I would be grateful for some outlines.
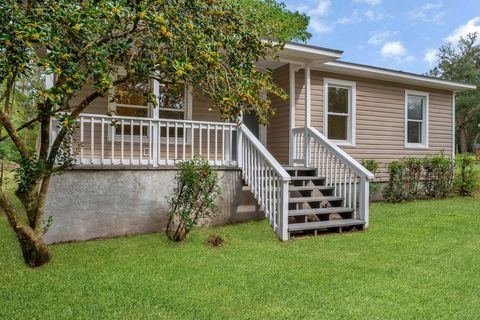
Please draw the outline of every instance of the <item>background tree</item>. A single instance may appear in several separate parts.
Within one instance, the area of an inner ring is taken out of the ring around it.
[[[429,72],[430,75],[445,79],[477,84],[477,89],[460,92],[456,94],[456,124],[457,136],[459,140],[460,152],[464,153],[472,149],[472,145],[478,137],[479,131],[478,125],[480,122],[480,46],[478,33],[474,33],[461,38],[456,47],[451,43],[442,46],[439,50],[439,60],[438,65]]]
[[[280,41],[289,41],[294,40],[303,42],[309,39],[311,35],[307,30],[309,23],[309,17],[306,15],[297,11],[294,12],[287,10],[285,4],[274,0],[224,0],[233,3],[237,3],[241,2],[242,15],[255,24],[253,27],[258,29],[264,38],[273,39]]]
[[[45,202],[52,175],[75,164],[69,142],[76,127],[76,119],[93,100],[108,94],[116,85],[143,82],[153,78],[165,83],[183,83],[210,97],[225,119],[237,119],[244,109],[256,114],[260,122],[265,123],[274,110],[269,99],[261,99],[261,91],[284,97],[285,93],[273,84],[270,71],[258,72],[254,66],[257,59],[270,55],[281,47],[265,40],[265,30],[251,14],[242,14],[245,10],[237,2],[221,0],[119,0],[109,1],[87,0],[55,0],[33,1],[3,0],[0,4],[0,83],[4,85],[0,97],[0,123],[8,138],[14,146],[20,167],[16,172],[18,186],[14,196],[0,189],[0,205],[18,239],[26,263],[31,266],[41,266],[50,260],[50,254],[43,238],[45,225],[44,218]],[[17,84],[24,81],[30,82],[39,67],[40,73],[53,79],[51,87],[24,91],[35,102],[30,118],[21,124],[14,123],[12,116],[12,100]],[[39,126],[39,141],[38,152],[32,152],[19,133],[35,125]],[[77,104],[72,104],[72,98],[86,86],[92,87],[96,90]],[[53,116],[58,120],[59,125],[57,138],[50,142],[50,121]],[[120,68],[126,71],[126,76],[114,78]],[[277,11],[284,9],[270,1]],[[150,102],[157,103],[150,95]]]

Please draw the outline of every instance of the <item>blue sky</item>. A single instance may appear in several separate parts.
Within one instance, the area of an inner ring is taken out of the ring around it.
[[[461,35],[476,31],[480,33],[480,0],[434,0],[428,1],[400,0],[284,0],[289,9],[298,10],[305,13],[311,17],[309,31],[314,35],[307,43],[345,51],[342,60],[419,73],[425,73],[435,64],[437,50],[440,46],[448,41],[455,43]]]

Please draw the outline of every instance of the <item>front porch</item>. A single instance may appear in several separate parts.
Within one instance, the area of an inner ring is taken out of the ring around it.
[[[348,230],[354,227],[368,228],[368,181],[374,177],[352,158],[312,127],[294,128],[292,132],[292,166],[281,165],[254,133],[244,124],[238,125],[233,123],[112,116],[93,114],[82,114],[78,119],[78,127],[72,141],[72,149],[76,153],[77,169],[85,168],[107,170],[113,168],[135,170],[146,168],[175,171],[170,167],[181,161],[191,159],[196,155],[200,155],[222,171],[229,168],[240,172],[240,177],[249,188],[252,195],[280,239],[287,240],[293,235],[326,230]],[[162,194],[167,192],[161,184],[150,187],[162,189]],[[230,194],[233,202],[239,202],[234,194]],[[52,128],[57,128],[57,123],[52,119]],[[52,130],[52,142],[57,130]],[[233,209],[228,215],[236,215]],[[89,188],[96,189],[95,183]],[[150,188],[145,184],[142,189]],[[126,192],[132,191],[127,187]]]
[[[80,168],[89,166],[98,169],[124,168],[135,169],[145,167],[153,169],[169,168],[177,163],[199,155],[221,170],[227,168],[239,170],[243,181],[249,189],[280,240],[288,240],[291,235],[311,230],[315,234],[320,230],[340,230],[355,227],[368,228],[368,216],[369,200],[368,183],[374,176],[312,126],[311,111],[312,98],[311,69],[315,63],[322,63],[318,58],[320,53],[307,50],[293,60],[288,55],[299,48],[285,49],[280,61],[265,61],[257,67],[274,69],[274,78],[292,98],[287,101],[274,101],[277,108],[277,115],[268,127],[260,127],[251,119],[241,124],[222,122],[219,112],[212,111],[208,99],[197,95],[190,89],[173,97],[166,97],[157,81],[153,81],[152,88],[159,101],[170,101],[169,105],[154,107],[141,98],[141,94],[131,94],[136,99],[103,100],[78,117],[78,128],[75,132],[72,147],[76,155],[76,166]],[[300,68],[303,70],[302,88],[297,87]],[[52,119],[52,142],[56,134],[57,123]],[[334,59],[325,52],[326,61]],[[108,115],[112,109],[116,115]],[[125,113],[119,116],[119,110]],[[300,91],[303,97],[299,98]]]

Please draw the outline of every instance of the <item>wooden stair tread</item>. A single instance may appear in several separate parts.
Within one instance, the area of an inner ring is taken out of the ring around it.
[[[328,207],[330,208],[325,208],[305,209],[293,210],[289,210],[288,215],[291,216],[302,216],[309,215],[322,214],[343,213],[353,212],[354,211],[352,208],[342,207]]]
[[[316,181],[325,180],[325,178],[324,177],[312,176],[292,176],[291,179],[291,181]]]
[[[287,171],[312,171],[317,170],[314,168],[298,166],[284,166],[286,167],[282,167]]]
[[[330,186],[317,186],[313,185],[311,186],[289,186],[289,191],[302,191],[319,190],[333,190],[334,188]]]
[[[306,230],[321,229],[341,227],[359,226],[365,224],[365,222],[361,220],[355,219],[343,219],[341,220],[337,220],[323,221],[315,222],[297,223],[289,224],[288,228],[290,232],[291,231],[301,231]]]
[[[329,196],[318,196],[316,197],[290,197],[289,199],[289,203],[298,203],[311,202],[330,201],[340,201],[345,199],[343,197]]]

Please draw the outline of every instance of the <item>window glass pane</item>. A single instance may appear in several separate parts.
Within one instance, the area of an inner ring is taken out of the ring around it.
[[[407,142],[410,143],[423,143],[422,138],[422,122],[408,121],[407,136]]]
[[[408,119],[415,120],[423,120],[423,113],[424,97],[419,96],[415,96],[409,95],[408,98]]]
[[[164,110],[160,109],[160,118],[163,119],[183,120],[184,118],[184,112],[182,111],[172,111]],[[169,137],[174,139],[175,135],[175,128],[173,123],[169,123]],[[181,124],[177,126],[177,137],[179,138],[183,137],[183,125]],[[161,130],[161,137],[166,137],[166,127],[162,127]],[[188,130],[188,125],[187,128]]]
[[[139,117],[148,118],[148,108],[139,108],[131,107],[117,106],[116,110],[116,114],[119,116],[135,117]]]
[[[347,128],[348,122],[348,116],[330,115],[328,117],[328,137],[329,139],[338,140],[348,140],[348,132]]]
[[[122,104],[142,106],[148,106],[148,99],[150,87],[147,83],[124,83],[115,87],[115,94],[113,100],[118,104]]]
[[[169,134],[169,138],[175,138],[175,127],[170,125],[169,126],[168,130]],[[184,134],[182,133],[184,132],[183,127],[177,127],[177,138],[182,138]],[[166,138],[167,137],[166,132],[166,127],[162,127],[161,130],[161,136],[162,138]],[[190,132],[189,130],[188,132]]]
[[[160,108],[175,109],[185,109],[185,90],[184,85],[180,84],[167,84],[169,85],[162,84],[160,87],[159,98],[159,102]]]
[[[159,117],[163,119],[167,119],[182,120],[184,119],[184,112],[182,111],[174,111],[164,110],[160,109],[160,113]]]
[[[329,87],[328,90],[328,112],[348,114],[349,92],[349,88]]]
[[[115,113],[119,116],[134,117],[144,118],[148,118],[148,108],[126,107],[118,106]],[[129,120],[124,120],[124,134],[128,137],[131,133],[131,125],[129,124]],[[137,121],[134,122],[133,131],[134,135],[139,136],[140,134],[140,123]],[[148,132],[148,124],[144,123],[142,127],[143,136],[147,136]],[[121,123],[117,123],[116,130],[117,134],[121,134]]]

